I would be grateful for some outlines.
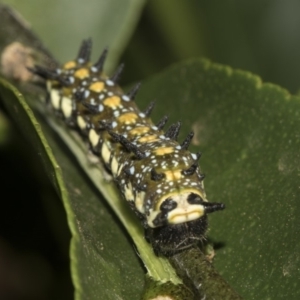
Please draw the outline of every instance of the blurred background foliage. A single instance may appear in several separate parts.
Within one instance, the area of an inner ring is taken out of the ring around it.
[[[95,45],[94,59],[104,46],[109,46],[111,51],[110,55],[117,59],[122,52],[121,61],[125,62],[127,67],[125,71],[124,82],[130,83],[135,80],[140,80],[163,69],[173,63],[186,58],[204,56],[214,61],[237,68],[250,71],[261,76],[263,80],[281,85],[292,92],[297,92],[299,87],[300,69],[299,51],[300,47],[300,36],[298,30],[300,26],[300,2],[296,0],[283,1],[279,0],[209,0],[175,0],[152,0],[147,2],[143,10],[136,29],[131,37],[122,33],[118,36],[105,36],[97,34],[99,24],[105,19],[108,28],[114,24],[113,18],[122,18],[123,11],[116,8],[113,15],[103,15],[101,8],[104,2],[110,5],[119,1],[117,0],[104,1],[90,0],[83,2],[79,0],[70,1],[66,0],[26,0],[8,0],[4,2],[16,8],[31,24],[34,30],[43,40],[45,44],[59,60],[64,61],[69,59],[76,51],[79,41],[87,37],[92,37]],[[121,0],[129,5],[144,4],[143,0]],[[139,16],[135,15],[127,22],[135,22]],[[120,46],[120,38],[122,47],[115,48],[116,40]]]
[[[105,46],[109,46],[110,54],[107,70],[111,71],[118,61],[125,62],[126,66],[122,81],[123,86],[150,77],[173,63],[192,57],[207,57],[213,61],[258,74],[266,81],[278,84],[296,94],[299,88],[300,68],[299,54],[300,50],[299,19],[300,2],[295,0],[284,1],[280,0],[188,0],[150,0],[145,5],[143,0],[112,0],[108,1],[90,0],[85,1],[51,0],[6,0],[5,3],[11,5],[29,22],[34,30],[57,59],[62,62],[70,59],[76,54],[78,45],[83,38],[92,37],[94,44],[94,60]],[[3,116],[1,119],[1,148],[0,159],[1,167],[0,178],[2,185],[2,194],[7,194],[10,199],[19,199],[18,204],[9,200],[1,210],[0,232],[1,254],[0,266],[6,264],[6,268],[1,268],[0,276],[10,276],[3,271],[16,267],[22,278],[28,278],[28,282],[14,281],[16,290],[26,288],[31,290],[27,293],[36,297],[31,299],[40,299],[44,291],[53,291],[44,299],[72,299],[73,292],[69,276],[68,251],[68,241],[69,235],[62,206],[59,199],[52,208],[58,216],[55,230],[45,221],[46,211],[39,202],[40,197],[55,197],[53,190],[43,182],[41,172],[35,164],[36,158],[29,149],[24,148],[24,142],[20,136],[6,133],[11,129]],[[109,30],[116,18],[136,25],[136,31],[121,30],[119,35],[111,35]],[[125,17],[120,2],[141,7],[133,14]],[[115,5],[114,14],[105,14],[104,5]],[[99,26],[103,24],[104,19],[108,34],[99,36]],[[16,181],[20,182],[19,186],[13,185]],[[22,234],[18,231],[22,225]],[[31,205],[27,204],[30,196]],[[21,209],[15,210],[17,204]],[[13,163],[17,167],[12,170]],[[15,265],[16,260],[21,263]],[[28,168],[32,174],[28,174]]]

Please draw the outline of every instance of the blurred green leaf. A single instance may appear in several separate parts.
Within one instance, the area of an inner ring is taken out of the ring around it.
[[[46,46],[54,55],[58,59],[63,62],[70,60],[70,55],[74,55],[77,51],[80,43],[83,39],[92,38],[95,50],[92,55],[93,59],[97,59],[104,48],[109,47],[110,54],[105,66],[106,70],[112,70],[128,42],[139,19],[145,0],[90,0],[86,2],[78,0],[54,0],[50,1],[44,0],[29,0],[25,1],[19,0],[8,0],[4,2],[10,5],[18,11],[31,25],[33,29],[43,40]]]
[[[275,0],[269,1],[253,0],[249,1],[231,0],[188,0],[177,0],[175,6],[173,0],[153,0],[149,1],[139,25],[125,53],[124,59],[133,70],[126,78],[136,80],[156,73],[173,63],[188,58],[204,56],[216,62],[256,73],[266,80],[279,84],[293,92],[299,90],[300,64],[299,56],[300,48],[300,37],[299,33],[300,21],[298,14],[300,7],[300,1],[289,1]]]

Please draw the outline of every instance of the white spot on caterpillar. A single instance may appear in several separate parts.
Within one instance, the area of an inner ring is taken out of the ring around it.
[[[104,106],[101,104],[99,104],[98,109],[99,112],[102,112],[104,110]]]
[[[120,116],[120,112],[116,110],[117,111],[113,111],[115,112],[113,113],[115,117],[119,117]]]
[[[89,94],[90,96],[90,91],[89,90],[85,90],[84,95],[85,100],[87,97],[88,99]]]
[[[72,76],[71,76],[68,78],[70,83],[73,84],[74,84],[75,80],[76,79]]]
[[[191,153],[192,158],[195,160],[197,159],[197,154],[193,153]]]
[[[133,165],[131,168],[130,166],[129,172],[132,176],[133,175],[135,171],[135,169]]]
[[[129,102],[130,100],[130,99],[127,95],[123,95],[122,98],[123,101]]]
[[[84,63],[84,59],[82,58],[80,58],[77,60],[79,64],[83,64]]]
[[[100,137],[96,132],[94,129],[90,129],[92,130],[89,130],[89,139],[92,146],[95,147],[98,145]]]
[[[109,86],[113,86],[114,84],[114,82],[110,80],[106,80],[106,84]]]
[[[63,97],[61,101],[61,111],[62,111],[65,118],[67,118],[71,117],[72,113],[72,101],[71,99],[67,97]]]
[[[98,68],[97,68],[93,66],[91,67],[91,71],[95,73],[98,72]]]

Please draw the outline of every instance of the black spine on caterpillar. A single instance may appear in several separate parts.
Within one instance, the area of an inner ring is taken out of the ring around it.
[[[119,66],[115,72],[111,77],[110,80],[116,84],[119,80],[123,71],[124,67],[124,64],[123,64],[119,65]]]
[[[179,122],[176,123],[171,125],[167,131],[166,130],[165,137],[171,138],[169,139],[177,140],[177,136],[178,137],[181,125],[181,123]]]
[[[183,142],[182,141],[181,148],[183,150],[187,150],[189,146],[194,135],[194,132],[190,132]]]
[[[139,89],[140,89],[141,83],[137,83],[129,92],[127,95],[130,99],[130,100],[134,100],[135,97]]]
[[[99,73],[103,71],[103,69],[106,57],[107,57],[108,50],[109,49],[105,48],[100,56],[98,60],[93,66],[93,68],[95,73]]]
[[[157,130],[162,130],[166,124],[168,120],[168,116],[164,116],[156,125],[156,127],[159,129]]]
[[[200,173],[198,165],[200,154],[193,154],[187,150],[193,137],[192,131],[180,145],[177,141],[181,123],[172,124],[164,134],[162,131],[169,117],[164,116],[155,126],[149,117],[155,103],[151,103],[143,113],[132,100],[136,97],[140,84],[135,85],[127,94],[122,91],[117,82],[123,69],[123,64],[118,68],[114,75],[107,77],[103,72],[104,61],[107,55],[107,49],[104,50],[95,64],[91,65],[89,61],[91,52],[91,39],[82,42],[77,58],[64,64],[60,69],[50,70],[38,66],[30,70],[46,80],[52,108],[55,112],[59,112],[68,124],[72,122],[89,142],[94,152],[99,154],[103,162],[112,174],[129,206],[135,210],[145,228],[148,239],[157,254],[167,255],[191,247],[204,239],[207,228],[207,214],[224,209],[224,204],[207,202],[203,184],[204,175]]]
[[[151,114],[155,105],[155,102],[150,102],[150,103],[143,113],[144,113],[145,117],[149,117]]]
[[[82,65],[83,65],[89,62],[92,48],[92,41],[89,37],[89,39],[83,41],[80,48],[78,52],[77,58],[77,62]]]

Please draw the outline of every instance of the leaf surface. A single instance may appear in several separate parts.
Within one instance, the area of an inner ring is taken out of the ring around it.
[[[146,103],[156,98],[158,109],[154,114],[154,119],[158,119],[163,114],[171,115],[171,121],[183,120],[182,139],[192,127],[195,132],[192,150],[204,153],[200,162],[202,170],[207,176],[205,182],[206,192],[210,201],[220,201],[226,204],[225,211],[211,215],[209,237],[218,247],[215,267],[245,299],[299,299],[300,267],[300,224],[298,216],[300,211],[299,191],[300,159],[299,147],[300,143],[300,99],[278,86],[262,82],[260,78],[247,72],[236,70],[204,60],[191,60],[173,66],[145,83],[139,96]]]

